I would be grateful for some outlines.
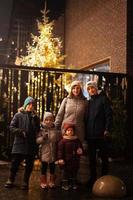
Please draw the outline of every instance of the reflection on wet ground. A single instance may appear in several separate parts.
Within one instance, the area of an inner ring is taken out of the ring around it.
[[[86,186],[87,185],[79,185],[79,188],[75,191],[62,191],[58,182],[57,186],[58,185],[56,189],[50,189],[45,191],[41,190],[40,185],[39,187],[40,171],[38,170],[34,170],[31,177],[29,191],[22,191],[21,188],[22,177],[23,171],[23,167],[21,167],[18,173],[15,184],[15,188],[9,189],[4,188],[4,185],[7,180],[8,176],[9,163],[6,163],[0,162],[0,200],[52,200],[58,199],[63,200],[75,200],[73,199],[80,200],[105,200],[105,198],[101,198],[95,197],[91,194]],[[126,185],[127,189],[127,196],[121,199],[128,200],[133,200],[133,163],[127,163],[126,161],[120,160],[116,161],[110,162],[110,174],[118,177],[122,179]],[[111,198],[106,198],[107,200],[111,200]]]

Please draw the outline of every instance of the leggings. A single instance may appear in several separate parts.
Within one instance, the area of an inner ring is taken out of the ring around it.
[[[41,173],[42,175],[46,175],[46,173],[49,165],[50,174],[54,174],[55,172],[55,163],[54,162],[48,163],[44,161],[42,161],[41,168]]]

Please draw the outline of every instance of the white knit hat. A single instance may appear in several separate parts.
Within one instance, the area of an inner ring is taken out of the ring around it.
[[[86,85],[88,89],[89,86],[95,87],[94,88],[98,89],[97,83],[94,81],[89,81],[89,83],[88,81]]]
[[[81,82],[78,80],[76,80],[71,83],[71,88],[75,86],[80,86],[81,88]]]
[[[53,114],[50,112],[45,112],[44,115],[43,120],[44,120],[49,117],[54,118]]]

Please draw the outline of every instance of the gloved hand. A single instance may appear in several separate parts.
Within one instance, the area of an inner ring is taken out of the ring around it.
[[[65,163],[63,159],[62,159],[55,161],[55,164],[64,165]]]
[[[109,131],[105,130],[104,132],[104,136],[110,136],[110,135]]]
[[[104,138],[109,141],[109,139],[110,141],[112,137],[111,136],[110,132],[106,130],[104,132]]]

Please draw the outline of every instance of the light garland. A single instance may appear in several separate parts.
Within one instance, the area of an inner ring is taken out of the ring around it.
[[[62,47],[62,41],[58,38],[53,36],[54,21],[50,22],[49,23],[49,19],[46,15],[45,11],[43,11],[43,17],[42,15],[43,22],[37,21],[39,36],[34,36],[36,35],[31,34],[32,42],[32,44],[27,43],[27,53],[28,55],[20,57],[21,61],[21,64],[26,66],[45,67],[58,67],[63,66],[62,63],[65,57],[65,55],[62,55],[61,51]]]

